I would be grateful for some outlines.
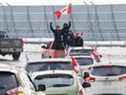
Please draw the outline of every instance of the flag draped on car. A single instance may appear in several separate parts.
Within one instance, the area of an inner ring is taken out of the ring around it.
[[[55,11],[55,15],[57,19],[61,19],[59,18],[63,15],[66,15],[71,14],[72,8],[71,9],[71,4],[70,4],[66,6],[62,9]]]

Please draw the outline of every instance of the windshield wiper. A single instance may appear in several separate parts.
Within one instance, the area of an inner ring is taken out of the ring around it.
[[[0,90],[3,89],[7,88],[4,86],[0,86]]]
[[[118,74],[106,74],[106,76],[116,76]]]
[[[53,85],[53,87],[59,87],[70,86],[69,84],[57,84]]]

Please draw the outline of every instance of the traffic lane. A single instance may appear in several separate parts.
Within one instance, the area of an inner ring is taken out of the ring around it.
[[[20,65],[26,64],[24,63],[28,62],[28,60],[32,59],[32,60],[36,59],[40,59],[41,57],[41,52],[37,52],[33,51],[35,52],[31,51],[26,51],[22,53],[20,58],[19,61],[13,61],[12,57],[7,55],[7,56],[4,57],[0,56],[0,62],[5,63],[9,63],[17,65],[21,64]],[[88,90],[86,90],[86,91],[88,95]],[[93,87],[97,87],[98,86],[93,86]],[[103,86],[104,86],[104,85],[103,84]],[[98,87],[98,88],[99,88],[100,87]]]

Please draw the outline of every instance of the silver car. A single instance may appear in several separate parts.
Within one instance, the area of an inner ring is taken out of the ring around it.
[[[35,85],[39,86],[40,85],[46,85],[46,92],[45,90],[46,95],[85,95],[85,92],[81,85],[77,76],[75,72],[71,71],[61,70],[51,70],[49,71],[35,72],[31,74],[31,77],[34,81]]]
[[[90,82],[91,86],[87,88],[86,87],[86,91],[88,92],[89,95],[99,94],[97,95],[102,94],[106,94],[104,95],[108,94],[111,95],[109,94],[116,95],[126,95],[126,65],[123,64],[122,66],[121,63],[119,64],[105,64],[97,65],[90,67],[90,69],[89,76],[85,75],[83,75],[88,77],[85,77],[85,81],[86,81]]]

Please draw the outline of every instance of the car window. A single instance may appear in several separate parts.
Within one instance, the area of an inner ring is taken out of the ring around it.
[[[79,58],[76,58],[80,66],[90,65],[93,64],[93,59],[91,58],[81,57],[77,57]]]
[[[36,85],[38,85],[43,84],[47,86],[45,87],[62,87],[69,86],[73,85],[74,81],[74,79],[72,75],[64,74],[49,74],[45,75],[41,75],[36,77],[34,81]]]
[[[8,72],[0,72],[0,95],[5,95],[5,93],[9,90],[16,88],[20,85],[19,84],[16,77],[14,73]]]
[[[85,55],[89,56],[91,54],[92,50],[93,49],[84,49],[74,50],[75,49],[71,50],[69,55],[71,56],[78,55],[84,55],[87,56]]]
[[[126,73],[126,67],[124,66],[98,66],[100,67],[96,67],[92,68],[92,69],[91,73],[96,76],[115,76],[119,75],[124,74]]]
[[[34,72],[38,71],[51,70],[72,70],[72,64],[69,62],[33,62],[35,63],[31,63],[26,66],[27,73],[28,72]]]

